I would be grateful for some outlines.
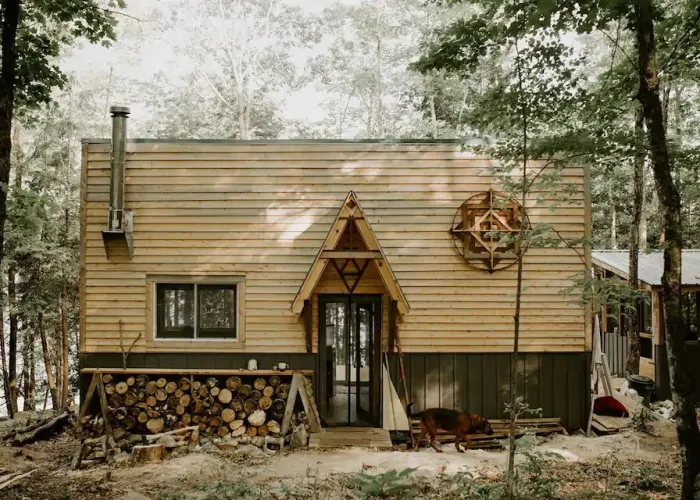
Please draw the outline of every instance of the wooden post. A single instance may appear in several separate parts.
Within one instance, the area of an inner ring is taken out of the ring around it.
[[[304,300],[304,304],[303,313],[304,323],[306,338],[306,345],[307,353],[313,353],[313,319],[312,300]]]
[[[288,396],[282,423],[281,431],[280,435],[285,436],[288,432],[291,419],[294,409],[298,392],[302,384],[302,380],[298,374],[293,374],[292,380]]]
[[[100,401],[101,410],[104,421],[105,429],[109,440],[113,440],[113,433],[111,425],[109,421],[108,414],[108,406],[101,372],[95,372],[95,376],[100,378],[97,384],[97,388]]]
[[[94,373],[87,391],[78,416],[76,427],[76,431],[79,435],[82,429],[82,424],[81,420],[86,414],[91,400],[98,385],[98,379],[97,381],[98,374]]]

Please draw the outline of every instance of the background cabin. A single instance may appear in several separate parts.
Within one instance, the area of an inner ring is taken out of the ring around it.
[[[669,371],[665,343],[661,279],[663,272],[663,251],[646,252],[639,252],[639,287],[647,296],[636,305],[640,328],[640,374],[656,380],[656,396],[660,399],[670,399]],[[682,270],[683,310],[688,328],[686,335],[688,349],[700,350],[698,342],[700,335],[700,250],[683,249],[682,254]],[[601,313],[601,330],[603,334],[603,351],[607,353],[613,375],[624,377],[628,349],[627,332],[625,324],[625,316],[618,308],[604,307]],[[623,281],[628,281],[629,257],[628,251],[606,250],[593,250],[592,259],[594,265],[600,273],[608,277],[618,276]],[[695,380],[700,381],[700,369]]]
[[[407,393],[416,411],[442,405],[502,419],[510,388],[509,365],[512,354],[516,267],[512,265],[513,248],[501,248],[486,235],[490,231],[513,231],[526,214],[532,224],[549,223],[566,238],[579,239],[589,230],[586,174],[583,168],[567,168],[562,177],[573,199],[557,205],[557,192],[534,192],[526,206],[495,204],[498,186],[491,158],[463,151],[459,142],[217,141],[124,140],[127,110],[114,108],[115,134],[113,140],[83,140],[82,160],[80,368],[94,368],[195,369],[241,369],[253,358],[261,370],[285,363],[292,369],[311,370],[321,417],[326,425],[382,425],[384,362],[399,395]],[[586,269],[584,248],[530,248],[525,259],[520,368],[516,384],[533,408],[542,407],[544,416],[560,417],[569,428],[585,427],[590,395],[591,339],[587,313],[561,292],[572,284],[571,276]],[[403,353],[405,384],[401,375],[399,350]],[[474,244],[478,235],[486,246]]]

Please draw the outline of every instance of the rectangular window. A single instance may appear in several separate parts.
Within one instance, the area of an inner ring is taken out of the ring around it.
[[[156,338],[163,339],[219,339],[236,340],[237,310],[237,284],[200,284],[194,283],[178,284],[156,284],[157,310]]]

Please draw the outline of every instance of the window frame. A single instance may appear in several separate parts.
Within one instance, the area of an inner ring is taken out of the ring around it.
[[[150,289],[152,307],[151,322],[152,333],[150,337],[150,341],[158,344],[163,343],[187,345],[192,344],[217,343],[232,345],[244,345],[244,313],[241,309],[241,298],[245,291],[245,278],[240,276],[202,277],[196,277],[189,275],[175,275],[173,276],[147,276],[151,284]],[[158,285],[192,285],[194,289],[194,328],[193,337],[165,337],[159,336],[158,305]],[[209,285],[233,288],[235,296],[234,311],[235,316],[234,337],[204,337],[198,336],[199,308],[199,285]]]

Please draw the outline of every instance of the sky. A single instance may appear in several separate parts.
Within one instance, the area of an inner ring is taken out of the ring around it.
[[[182,46],[183,34],[168,27],[168,21],[173,11],[183,12],[176,6],[183,4],[183,0],[127,0],[127,8],[123,11],[125,15],[118,15],[118,39],[111,47],[81,43],[66,50],[61,62],[62,68],[74,77],[79,89],[99,89],[106,95],[109,87],[109,105],[129,105],[132,111],[131,122],[136,131],[147,118],[150,112],[144,103],[139,101],[127,83],[135,81],[145,83],[152,81],[158,73],[165,73],[172,85],[182,85],[181,78],[194,70],[194,63],[178,56],[178,47]],[[289,119],[314,121],[323,117],[319,105],[323,97],[312,87],[307,86],[286,97],[282,114]],[[358,4],[362,0],[281,0],[287,4],[297,6],[309,13],[317,13],[334,4]],[[302,67],[308,54],[301,54],[296,63]],[[96,135],[105,135],[108,125],[104,119],[106,127]],[[192,1],[189,6],[196,9],[196,1]],[[321,45],[317,50],[324,50]]]

